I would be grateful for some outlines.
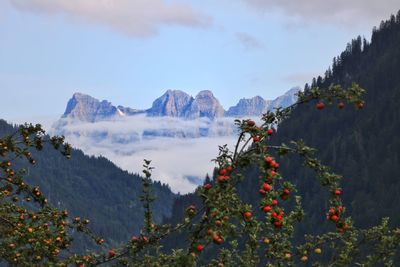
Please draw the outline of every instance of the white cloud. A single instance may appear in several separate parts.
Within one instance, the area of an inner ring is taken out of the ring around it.
[[[64,134],[68,142],[74,146],[83,150],[86,154],[106,157],[123,169],[137,173],[141,173],[143,163],[143,159],[150,159],[155,168],[153,178],[169,185],[174,192],[186,193],[194,190],[198,185],[188,180],[189,176],[204,179],[207,173],[212,175],[214,163],[210,161],[218,155],[218,146],[226,144],[232,148],[235,143],[237,137],[233,123],[234,118],[222,118],[213,122],[207,119],[191,120],[185,120],[169,117],[147,117],[143,115],[138,115],[94,123],[68,123],[61,132],[54,131],[50,134]],[[144,131],[158,133],[169,133],[171,137],[165,137],[144,135]],[[207,137],[200,136],[199,128],[208,129]]]
[[[102,25],[134,37],[146,37],[157,34],[161,26],[168,25],[177,25],[189,27],[206,27],[210,25],[212,21],[210,17],[195,10],[190,5],[179,3],[176,1],[152,0],[9,0],[15,8],[24,11],[40,14],[59,14],[63,15],[68,19],[83,21]]]
[[[240,42],[246,49],[259,49],[263,47],[263,44],[257,39],[251,35],[247,33],[243,32],[237,32],[236,35],[236,37]]]
[[[262,11],[273,12],[277,9],[282,11],[287,15],[295,19],[300,19],[301,21],[331,23],[345,25],[357,26],[367,23],[375,24],[382,20],[387,19],[390,14],[398,12],[399,6],[399,0],[384,0],[380,1],[372,0],[331,0],[327,1],[315,0],[305,0],[301,1],[285,0],[242,0],[246,3],[257,10]]]
[[[196,177],[203,180],[208,172],[211,176],[215,165],[211,160],[217,156],[218,152],[218,146],[227,143],[232,147],[235,138],[231,136],[227,137],[205,138],[189,139],[165,138],[161,138],[146,140],[146,149],[140,149],[141,145],[137,147],[133,144],[129,144],[130,148],[135,151],[130,154],[119,154],[110,149],[104,150],[102,154],[114,162],[122,168],[134,172],[138,172],[142,169],[143,159],[151,159],[152,163],[155,168],[153,172],[153,178],[168,184],[174,192],[187,193],[192,191],[198,186],[190,182],[187,177]]]

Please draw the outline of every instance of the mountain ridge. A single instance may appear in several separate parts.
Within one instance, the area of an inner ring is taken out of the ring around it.
[[[211,119],[224,117],[245,116],[259,116],[267,111],[280,106],[286,106],[294,103],[297,99],[295,95],[300,89],[299,87],[293,87],[282,95],[272,100],[266,100],[260,96],[256,96],[252,98],[243,98],[235,105],[225,110],[218,100],[210,90],[202,90],[194,97],[181,90],[168,90],[161,96],[153,101],[152,106],[147,109],[136,109],[119,105],[117,106],[106,100],[101,101],[89,95],[78,92],[74,93],[68,102],[64,113],[61,118],[69,118],[87,122],[93,122],[112,119],[112,118],[124,116],[132,116],[145,113],[149,117],[161,117],[165,116],[182,118],[187,119],[196,119],[205,117]]]

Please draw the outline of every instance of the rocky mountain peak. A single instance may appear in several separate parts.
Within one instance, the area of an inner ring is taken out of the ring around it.
[[[211,119],[217,118],[223,116],[225,112],[222,106],[219,101],[215,97],[211,91],[207,90],[203,90],[198,93],[186,112],[185,118],[192,119],[203,117],[207,117]]]
[[[186,110],[193,100],[193,97],[182,91],[178,90],[167,90],[162,96],[156,99],[153,103],[151,108],[146,111],[149,116],[166,116],[179,117],[183,116]]]
[[[77,119],[81,121],[85,121],[92,122],[96,121],[118,114],[118,109],[109,102],[105,100],[101,101],[88,95],[84,94],[77,92],[79,93],[74,93],[72,97],[68,102],[66,109],[62,117],[67,118]]]
[[[199,92],[196,96],[196,98],[205,98],[207,97],[211,98],[216,99],[213,94],[210,90],[203,90]]]

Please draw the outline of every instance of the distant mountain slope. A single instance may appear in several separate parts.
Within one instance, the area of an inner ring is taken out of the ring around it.
[[[281,96],[280,96],[273,100],[264,100],[261,96],[257,96],[249,99],[244,98],[239,100],[238,104],[230,108],[225,112],[225,116],[233,117],[256,116],[260,116],[268,110],[272,110],[279,107],[286,107],[296,102],[297,98],[296,93],[301,90],[299,87],[294,87]]]
[[[129,239],[132,234],[138,234],[143,222],[143,211],[139,199],[142,189],[141,178],[136,174],[131,174],[118,168],[110,161],[102,157],[98,158],[86,156],[79,150],[73,150],[71,159],[67,160],[51,148],[45,149],[40,152],[32,151],[37,163],[34,167],[24,162],[21,165],[27,169],[27,179],[31,184],[38,185],[47,196],[51,204],[62,209],[67,208],[73,216],[90,218],[92,230],[112,243]],[[173,200],[175,196],[167,186],[155,181],[153,189],[157,199],[153,206],[156,221],[160,222],[163,217],[170,215]],[[6,135],[14,131],[13,127],[0,119],[0,136]]]
[[[296,92],[297,93],[302,89],[299,87],[294,87],[289,90],[282,95],[273,100],[271,100],[268,104],[268,109],[271,110],[275,108],[281,107],[283,108],[294,104],[297,100]]]
[[[268,107],[270,102],[265,100],[260,96],[258,96],[248,99],[244,98],[239,100],[238,104],[234,106],[229,108],[225,115],[233,117],[237,116],[241,116],[245,115],[250,116],[258,116],[267,110]]]

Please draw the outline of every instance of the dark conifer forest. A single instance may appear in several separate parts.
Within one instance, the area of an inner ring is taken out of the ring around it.
[[[333,59],[332,67],[327,70],[324,76],[315,77],[304,89],[306,91],[313,87],[327,88],[330,84],[339,84],[347,87],[354,81],[366,90],[365,105],[362,111],[356,113],[349,105],[337,111],[336,103],[331,104],[336,108],[327,108],[321,111],[315,109],[314,105],[306,105],[297,107],[288,119],[279,124],[278,133],[271,140],[276,144],[287,143],[291,140],[303,139],[305,143],[318,149],[317,154],[325,165],[332,167],[334,171],[343,175],[343,200],[358,227],[367,227],[378,223],[382,217],[390,217],[391,224],[400,225],[400,144],[400,139],[397,134],[400,130],[400,12],[388,20],[382,22],[378,28],[373,28],[371,42],[360,36],[348,43],[345,50],[338,56]],[[299,227],[298,238],[302,237],[305,233],[326,231],[330,224],[319,215],[326,209],[322,201],[327,195],[314,180],[314,174],[302,166],[302,161],[292,158],[282,157],[282,175],[293,182],[303,194],[303,202],[308,215]],[[244,200],[258,206],[258,189],[254,187],[258,176],[255,170],[247,170],[246,175],[255,179],[246,179],[239,189],[241,196]],[[172,219],[179,218],[185,207],[191,203],[198,203],[199,199],[194,195],[178,197],[174,203]]]
[[[67,160],[53,149],[45,147],[43,151],[32,151],[37,163],[33,166],[23,161],[19,164],[26,169],[28,182],[39,186],[51,204],[61,210],[66,209],[73,215],[89,219],[94,232],[108,239],[113,245],[129,238],[132,233],[138,233],[143,225],[143,209],[139,199],[142,189],[142,184],[139,174],[133,174],[123,171],[106,158],[102,157],[92,157],[84,155],[80,150],[73,150],[71,159]],[[153,206],[157,213],[154,220],[161,222],[164,217],[170,216],[172,203],[175,196],[167,186],[155,181],[153,187],[154,193],[158,196]],[[13,133],[16,129],[1,119],[0,124],[0,137]]]

